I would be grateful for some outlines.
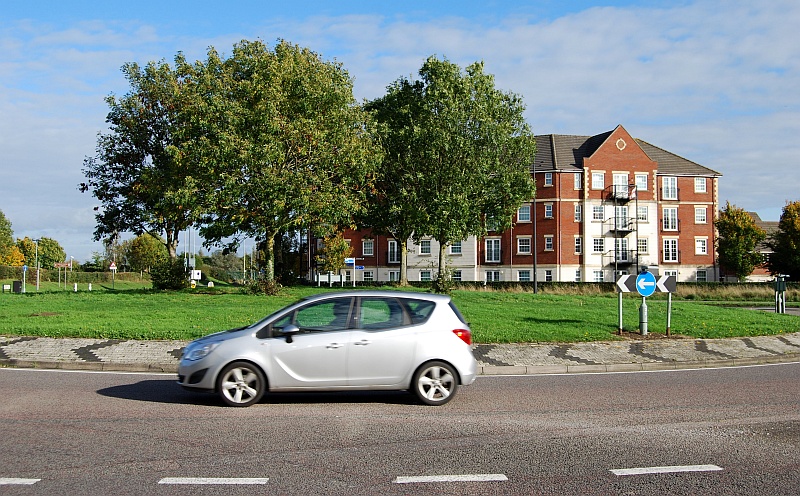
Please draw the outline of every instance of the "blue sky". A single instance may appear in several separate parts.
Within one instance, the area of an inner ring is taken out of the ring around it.
[[[756,2],[739,0],[627,1],[440,1],[436,2],[328,1],[104,1],[41,2],[33,1],[4,4],[0,43],[0,209],[12,223],[15,237],[53,237],[77,260],[84,261],[103,248],[92,240],[94,198],[78,191],[84,157],[94,154],[97,133],[105,130],[105,95],[123,94],[129,89],[119,70],[123,63],[173,59],[179,50],[192,59],[202,59],[209,45],[226,54],[240,39],[260,39],[271,44],[280,37],[341,62],[354,79],[357,99],[381,97],[386,86],[401,76],[414,76],[428,55],[441,55],[463,66],[481,59],[501,89],[521,94],[527,107],[526,116],[535,133],[595,135],[622,125],[636,137],[722,173],[720,199],[759,213],[766,220],[777,220],[786,201],[800,200],[800,177],[796,164],[800,158],[800,44],[796,32],[800,23],[800,3],[795,0]]]

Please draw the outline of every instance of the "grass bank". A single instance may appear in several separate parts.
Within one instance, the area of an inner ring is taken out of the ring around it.
[[[118,286],[112,291],[102,287],[92,291],[44,291],[37,293],[0,295],[0,334],[9,335],[122,339],[191,339],[210,333],[251,323],[301,297],[329,290],[325,288],[307,287],[285,288],[279,296],[269,297],[234,292],[201,290],[169,293],[122,289]],[[476,343],[532,342],[574,342],[618,339],[618,302],[616,294],[558,294],[505,291],[474,291],[461,290],[453,292],[453,299],[470,322]],[[694,301],[677,300],[673,302],[671,328],[672,334],[697,338],[713,338],[778,334],[800,332],[800,317],[736,308],[722,307]],[[666,299],[648,299],[650,336],[666,333]],[[623,322],[625,330],[636,331],[639,323],[638,310],[642,298],[627,294],[623,299]]]

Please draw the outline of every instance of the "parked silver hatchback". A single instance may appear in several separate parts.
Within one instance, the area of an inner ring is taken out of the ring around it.
[[[471,330],[449,296],[423,293],[386,291],[352,291],[317,295],[300,300],[247,327],[209,335],[192,342],[185,348],[178,369],[178,384],[189,390],[216,392],[227,405],[244,407],[257,403],[266,391],[411,390],[424,404],[441,405],[451,400],[460,385],[470,385],[476,378],[477,364],[471,349]]]

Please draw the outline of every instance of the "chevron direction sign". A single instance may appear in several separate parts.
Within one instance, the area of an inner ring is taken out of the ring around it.
[[[655,276],[647,277],[640,277],[642,274],[633,274],[631,275],[622,275],[617,279],[616,284],[619,292],[636,292],[648,296],[655,292],[661,292],[672,293],[676,291],[676,280],[675,276],[661,276],[656,279]]]

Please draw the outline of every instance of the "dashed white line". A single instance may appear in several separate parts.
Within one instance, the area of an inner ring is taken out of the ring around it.
[[[696,472],[719,471],[724,470],[720,467],[715,465],[688,465],[686,466],[674,466],[652,467],[644,467],[624,469],[612,469],[611,472],[619,476],[643,475],[648,474],[660,474],[686,472]]]
[[[41,479],[14,478],[0,478],[0,485],[32,485],[40,481]]]
[[[265,485],[269,480],[269,478],[217,478],[195,477],[170,477],[159,480],[159,484],[180,485]]]
[[[393,482],[398,484],[419,483],[454,482],[483,482],[506,481],[509,479],[503,474],[464,474],[460,475],[446,475],[424,476],[398,476]]]

